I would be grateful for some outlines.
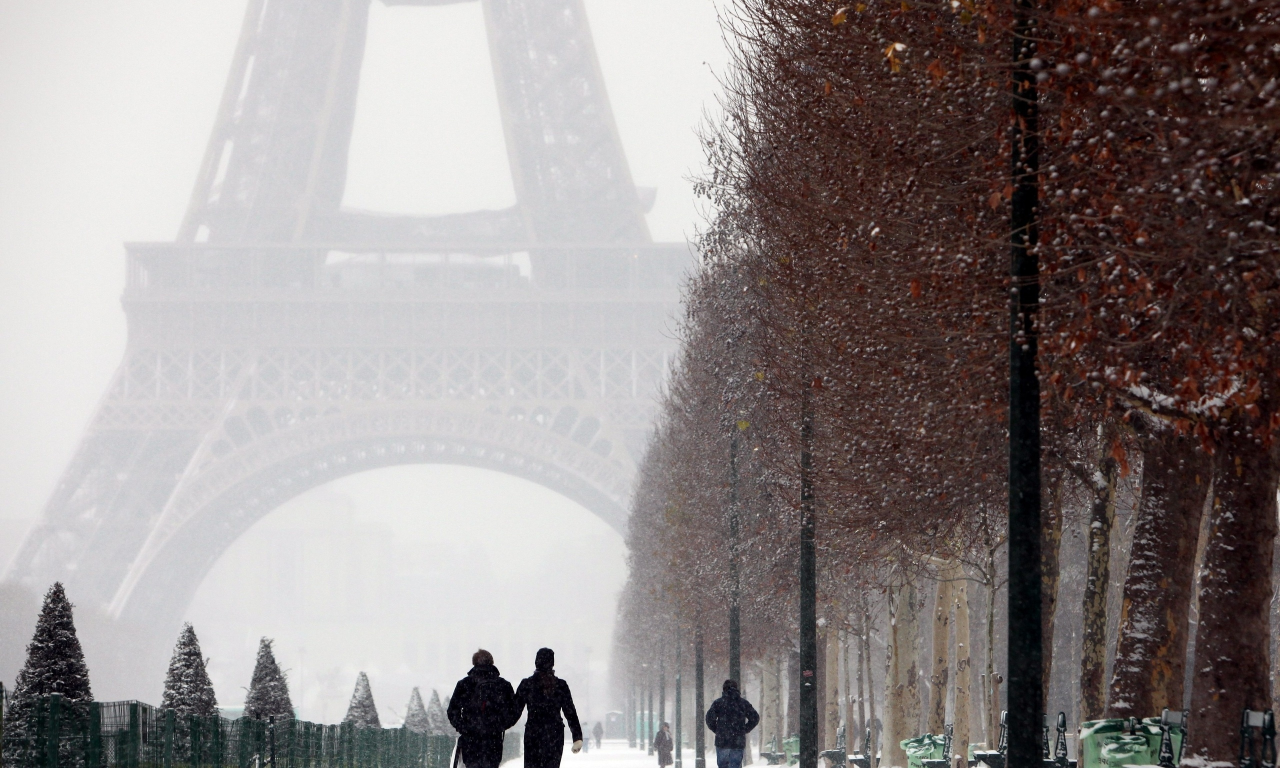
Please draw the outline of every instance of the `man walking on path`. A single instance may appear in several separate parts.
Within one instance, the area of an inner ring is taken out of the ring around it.
[[[759,715],[751,704],[741,696],[737,683],[732,680],[726,680],[723,685],[722,696],[713,702],[705,716],[706,725],[714,734],[718,768],[742,768],[746,734],[755,728],[759,721]]]
[[[502,758],[504,734],[519,718],[514,691],[510,683],[501,677],[490,653],[481,648],[472,657],[473,667],[465,678],[458,682],[449,703],[447,714],[450,723],[459,733],[457,749],[465,768],[498,768]]]
[[[658,762],[659,768],[665,768],[672,765],[673,743],[669,730],[669,723],[663,722],[658,733],[655,736],[653,740],[653,747],[658,756]]]
[[[595,739],[597,749],[601,748],[602,744],[602,740],[604,733],[604,729],[601,722],[597,721],[592,731],[592,734]]]

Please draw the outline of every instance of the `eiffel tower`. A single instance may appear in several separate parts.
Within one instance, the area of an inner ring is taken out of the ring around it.
[[[7,576],[38,591],[61,579],[77,600],[103,606],[130,624],[172,628],[217,557],[244,531],[285,501],[316,485],[371,468],[429,462],[485,467],[532,480],[569,497],[623,532],[633,474],[654,411],[651,404],[675,348],[669,329],[689,255],[687,245],[652,242],[614,123],[581,0],[477,0],[482,7],[516,201],[512,208],[429,217],[387,216],[345,210],[341,207],[371,0],[250,0],[219,111],[184,221],[174,242],[127,244],[127,352],[81,444]],[[381,0],[389,5],[444,5],[452,0]]]

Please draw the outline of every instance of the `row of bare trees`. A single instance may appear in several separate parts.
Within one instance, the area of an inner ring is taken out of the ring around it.
[[[980,710],[956,744],[991,739],[999,650],[1000,564],[1005,533],[1009,272],[1011,4],[967,0],[861,0],[844,7],[824,0],[733,0],[722,20],[733,51],[720,120],[705,133],[709,169],[700,186],[715,215],[701,239],[702,262],[687,291],[683,347],[636,490],[630,531],[631,571],[618,635],[622,658],[651,660],[700,633],[713,648],[724,641],[727,605],[741,603],[743,656],[762,671],[789,657],[798,635],[795,593],[801,497],[810,482],[816,510],[821,615],[839,661],[834,695],[863,709],[838,717],[851,726],[882,718],[889,765],[900,765],[896,741]],[[1041,170],[1036,220],[1042,294],[1038,323],[1042,355],[1044,675],[1071,656],[1081,718],[1158,716],[1162,708],[1192,709],[1190,757],[1233,760],[1241,709],[1270,707],[1272,552],[1277,527],[1275,434],[1280,424],[1280,148],[1280,3],[1275,0],[1059,0],[1033,11]],[[1069,564],[1084,570],[1079,649],[1053,647],[1061,575]],[[1082,563],[1061,563],[1063,532],[1088,539]],[[1115,524],[1126,485],[1135,488],[1128,537]],[[969,638],[970,601],[986,626]],[[1109,583],[1122,582],[1109,627]],[[914,651],[931,634],[930,656]]]

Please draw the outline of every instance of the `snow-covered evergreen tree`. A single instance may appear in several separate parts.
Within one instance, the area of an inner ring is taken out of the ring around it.
[[[407,730],[417,733],[430,733],[428,715],[418,688],[414,687],[407,705],[404,726]]]
[[[354,723],[356,727],[365,728],[381,728],[380,722],[371,690],[366,674],[362,670],[358,676],[348,710],[343,720],[344,723]]]
[[[457,735],[448,720],[446,707],[441,701],[438,691],[433,689],[431,698],[427,708],[428,733],[435,735]]]
[[[260,642],[257,658],[245,704],[244,715],[255,719],[266,719],[273,716],[280,720],[294,717],[286,680],[277,663],[272,650],[273,640],[263,637]]]
[[[27,659],[16,680],[4,721],[5,745],[3,756],[5,765],[19,765],[31,763],[37,756],[26,752],[33,748],[34,741],[24,738],[35,725],[32,718],[40,697],[56,693],[64,696],[62,718],[87,717],[92,696],[87,667],[74,625],[72,608],[61,583],[55,583],[46,594],[31,642],[27,647]]]
[[[190,623],[184,626],[174,650],[167,673],[161,707],[175,709],[179,715],[212,716],[218,714],[215,693],[206,669],[206,662],[202,655],[197,637]]]

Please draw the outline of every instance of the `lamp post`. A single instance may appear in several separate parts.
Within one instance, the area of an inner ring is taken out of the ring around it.
[[[740,580],[738,556],[739,542],[739,495],[738,490],[739,474],[737,460],[739,444],[739,433],[746,429],[747,422],[739,419],[731,430],[729,457],[730,478],[728,519],[729,529],[729,604],[728,608],[729,678],[741,686],[740,588]]]
[[[818,768],[818,693],[816,683],[817,651],[816,584],[816,507],[812,473],[812,448],[813,434],[812,389],[816,384],[805,387],[801,407],[800,442],[800,502],[801,510],[800,533],[799,599],[800,673],[798,702],[799,706],[799,768]]]
[[[704,715],[705,711],[704,696],[704,650],[701,629],[695,631],[695,710],[694,717],[695,739],[695,768],[705,768],[705,730]]]
[[[1040,397],[1037,373],[1037,317],[1039,304],[1038,223],[1038,173],[1039,153],[1037,77],[1035,0],[1014,0],[1011,148],[1011,290],[1009,422],[1008,613],[1007,669],[1008,673],[1007,764],[1008,768],[1038,768],[1041,758],[1040,736],[1043,719],[1041,598]]]

